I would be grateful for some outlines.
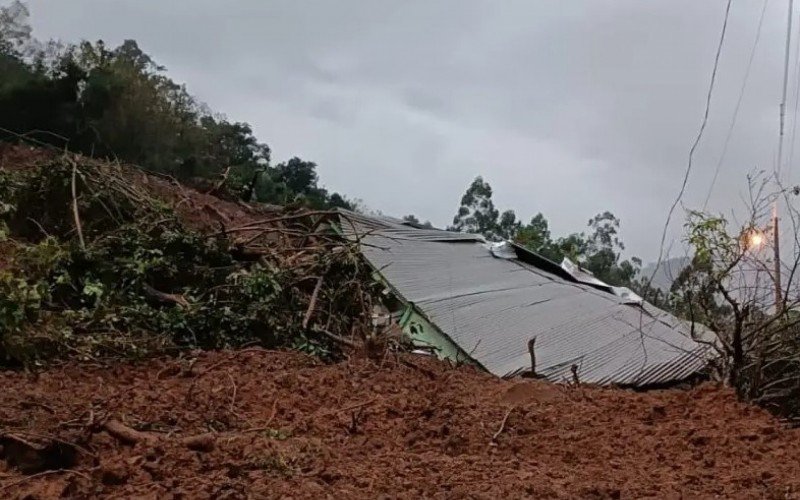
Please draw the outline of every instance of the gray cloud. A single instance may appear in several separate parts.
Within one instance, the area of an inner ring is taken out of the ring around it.
[[[467,185],[475,175],[484,175],[494,187],[497,203],[526,219],[540,211],[549,217],[556,233],[582,230],[589,216],[608,208],[623,219],[623,236],[631,252],[651,259],[657,252],[664,215],[679,187],[689,147],[700,121],[725,2],[663,1],[490,2],[479,0],[419,2],[359,1],[256,1],[222,2],[175,0],[169,2],[76,0],[70,2],[30,1],[35,35],[41,38],[122,40],[131,37],[212,108],[252,124],[259,137],[270,144],[278,161],[296,155],[318,162],[322,180],[328,187],[363,199],[370,206],[395,215],[414,213],[439,225],[448,224]],[[710,208],[723,211],[738,203],[745,173],[757,166],[771,168],[775,155],[785,15],[785,5],[773,1],[768,8],[759,49],[726,160]],[[755,32],[761,2],[734,2],[707,134],[698,152],[685,202],[689,207],[703,204],[727,132]],[[680,236],[680,213],[670,236]]]

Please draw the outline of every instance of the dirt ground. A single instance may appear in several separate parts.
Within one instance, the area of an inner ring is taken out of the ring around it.
[[[674,390],[640,393],[617,389],[564,387],[537,381],[502,381],[467,367],[454,368],[422,356],[389,354],[379,361],[360,358],[329,366],[301,354],[252,349],[233,352],[197,353],[193,357],[105,367],[74,363],[37,373],[1,372],[0,424],[6,444],[0,464],[0,498],[108,497],[183,498],[503,498],[598,498],[685,497],[798,498],[800,494],[800,431],[786,429],[762,410],[737,403],[730,392],[707,384],[688,391]],[[11,464],[32,466],[12,445],[17,440],[62,446],[46,468],[24,474]],[[141,431],[148,438],[131,444],[113,433],[110,423]]]
[[[35,373],[0,371],[0,498],[282,498],[604,498],[679,497],[800,498],[800,431],[786,429],[762,410],[737,403],[731,393],[708,384],[694,389],[637,393],[615,389],[565,387],[534,381],[503,381],[464,366],[457,369],[424,357],[387,355],[379,361],[357,356],[346,362],[328,366],[302,354],[251,349],[233,352],[198,353],[182,357],[106,367],[77,362]],[[271,208],[255,208],[178,185],[173,180],[131,171],[131,180],[168,201],[187,223],[200,229],[219,230],[270,217]],[[30,168],[45,161],[55,153],[15,146],[0,148],[0,169]],[[0,247],[1,271],[10,249]]]

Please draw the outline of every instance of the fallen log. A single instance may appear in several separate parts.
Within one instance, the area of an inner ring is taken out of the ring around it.
[[[140,443],[145,443],[150,445],[154,445],[161,441],[168,441],[170,438],[166,436],[136,430],[116,420],[108,420],[103,427],[111,436],[126,444],[133,445]],[[205,433],[197,435],[186,437],[179,440],[182,445],[191,450],[198,451],[210,451],[214,449],[216,437],[213,433]]]
[[[104,429],[112,436],[126,444],[133,445],[140,443],[140,442],[153,443],[157,442],[159,438],[157,435],[144,432],[138,431],[115,420],[110,420],[103,425]]]

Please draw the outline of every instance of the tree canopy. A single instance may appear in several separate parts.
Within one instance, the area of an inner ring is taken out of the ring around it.
[[[109,47],[102,41],[64,45],[44,44],[31,38],[27,7],[16,0],[8,6],[0,7],[0,102],[0,139],[11,139],[18,135],[89,155],[130,162],[149,170],[168,174],[180,179],[217,178],[225,173],[232,191],[248,201],[275,203],[302,203],[318,208],[333,206],[351,207],[351,203],[339,193],[330,193],[320,186],[316,164],[296,157],[272,167],[270,147],[256,138],[249,123],[232,121],[212,111],[166,75],[166,69],[141,49],[135,40],[126,40],[117,47]]]
[[[565,236],[553,238],[546,218],[541,212],[533,216],[527,225],[518,220],[513,210],[507,210],[501,213],[495,206],[492,199],[493,192],[489,183],[479,176],[470,184],[461,200],[460,205],[450,230],[481,234],[489,240],[510,240],[536,253],[557,263],[568,258],[593,274],[599,279],[612,285],[637,287],[641,285],[637,280],[642,261],[635,257],[623,260],[622,253],[625,247],[619,236],[620,220],[609,211],[597,214],[588,221],[589,233],[573,233]]]
[[[514,211],[508,210],[500,214],[499,210],[495,208],[492,198],[492,187],[479,175],[470,185],[461,200],[461,204],[451,226],[447,229],[455,231],[480,234],[491,240],[510,239],[522,225],[516,219]]]

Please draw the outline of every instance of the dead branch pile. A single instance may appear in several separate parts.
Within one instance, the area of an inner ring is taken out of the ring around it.
[[[0,234],[6,234],[10,255],[7,267],[0,270],[0,363],[25,363],[54,356],[76,356],[90,359],[149,354],[186,348],[217,348],[256,344],[266,347],[289,347],[331,358],[370,335],[372,305],[379,295],[355,243],[340,237],[336,231],[339,213],[329,211],[267,212],[186,189],[170,178],[148,176],[128,167],[65,154],[23,172],[0,170],[0,193],[7,208],[0,215]]]

